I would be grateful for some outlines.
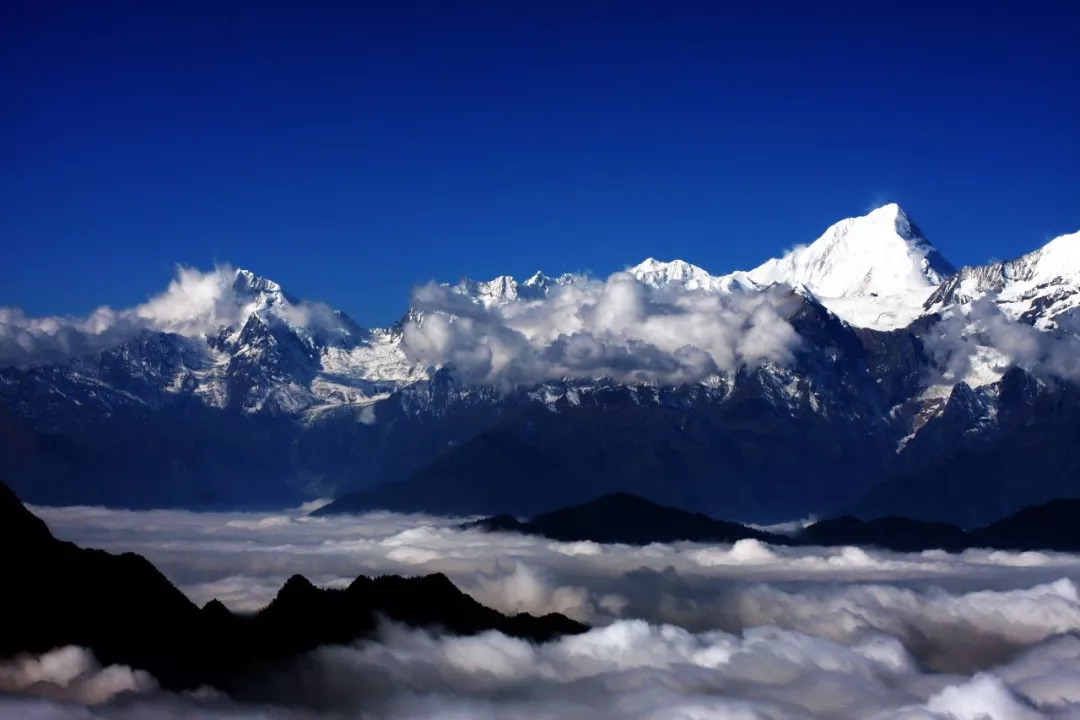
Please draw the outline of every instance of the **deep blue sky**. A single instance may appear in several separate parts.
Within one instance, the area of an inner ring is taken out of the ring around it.
[[[717,273],[751,266],[817,234],[834,221],[888,201],[900,202],[947,257],[960,264],[1019,254],[1080,225],[1080,7],[1075,0],[988,3],[868,2],[697,4],[674,2],[390,2],[382,3],[88,2],[4,2],[0,27],[0,244],[0,305],[18,305],[33,313],[84,313],[101,303],[128,307],[165,288],[176,262],[206,267],[224,260],[274,278],[300,296],[328,301],[367,325],[391,322],[404,310],[410,285],[426,280],[580,270],[606,273],[644,259],[681,257]]]

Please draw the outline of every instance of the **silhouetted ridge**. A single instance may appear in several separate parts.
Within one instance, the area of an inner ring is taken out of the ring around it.
[[[4,518],[0,526],[0,542],[4,548],[17,548],[19,543],[41,544],[51,541],[53,537],[46,524],[39,518],[31,513],[8,486],[0,482],[0,517]]]
[[[824,520],[810,525],[799,534],[798,538],[803,544],[832,546],[839,545],[868,545],[901,552],[917,552],[928,549],[959,550],[970,546],[970,537],[961,528],[943,523],[932,523],[893,516],[867,521],[850,516]]]
[[[939,549],[956,551],[973,548],[988,548],[1010,550],[1044,550],[1064,552],[1080,552],[1080,499],[1064,498],[1024,509],[989,525],[967,531],[951,524],[928,522],[891,516],[865,521],[849,516],[819,522],[806,528],[797,538],[802,544],[839,545],[871,545],[897,551],[916,551]]]
[[[541,514],[523,523],[507,515],[495,516],[464,524],[466,528],[472,527],[490,531],[513,531],[542,536],[561,541],[588,541],[642,545],[657,542],[691,541],[728,543],[743,539],[755,539],[776,544],[788,544],[787,538],[731,522],[716,520],[703,514],[664,506],[624,491],[602,496],[586,503]]]
[[[968,531],[954,525],[890,516],[869,520],[846,516],[819,521],[805,528],[795,536],[779,535],[669,507],[626,493],[615,493],[578,505],[539,515],[528,521],[520,521],[508,515],[494,516],[463,524],[463,528],[537,535],[561,541],[588,541],[633,544],[686,541],[731,543],[748,538],[781,545],[826,546],[863,545],[901,552],[916,552],[932,549],[955,551],[979,547],[1016,550],[1080,551],[1080,499],[1061,499],[1023,510],[988,526]]]
[[[527,532],[523,529],[526,524],[511,515],[505,514],[501,514],[484,518],[465,524],[464,527],[473,527],[491,532],[500,531],[508,531]]]
[[[199,609],[143,557],[130,553],[116,555],[55,540],[42,521],[29,512],[7,487],[0,483],[0,537],[4,542],[0,614],[6,621],[0,636],[0,658],[23,653],[41,653],[67,644],[89,648],[104,665],[121,664],[150,672],[168,689],[184,689],[206,684],[226,688],[242,677],[269,670],[279,662],[322,645],[348,643],[373,633],[381,616],[410,626],[439,628],[462,635],[495,630],[539,643],[565,634],[584,632],[588,627],[560,615],[506,617],[461,592],[446,576],[356,578],[347,589],[319,589],[301,574],[290,577],[267,607],[252,615],[235,615],[216,599]]]
[[[1023,509],[999,521],[971,533],[979,542],[995,548],[1025,550],[1049,549],[1067,552],[1080,552],[1080,499],[1066,498]]]

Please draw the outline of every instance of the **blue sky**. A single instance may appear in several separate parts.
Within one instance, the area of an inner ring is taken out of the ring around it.
[[[956,265],[1021,254],[1055,235],[1080,229],[1080,4],[1072,0],[988,3],[753,3],[557,2],[217,3],[74,2],[9,3],[0,30],[0,149],[1,305],[17,305],[34,314],[87,312],[97,305],[130,306],[163,289],[178,263],[206,267],[226,261],[276,279],[299,296],[327,301],[368,325],[389,323],[403,311],[411,285],[428,280],[582,270],[605,274],[650,256],[683,258],[717,273],[752,266],[794,244],[811,240],[830,223],[892,200],[902,205]]]

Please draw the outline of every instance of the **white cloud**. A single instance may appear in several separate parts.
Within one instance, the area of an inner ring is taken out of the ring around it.
[[[610,720],[704,719],[791,720],[810,718],[894,718],[954,720],[1030,720],[1077,717],[1080,707],[1071,697],[1055,696],[1009,678],[1036,663],[1060,682],[1060,641],[1032,648],[1024,657],[970,677],[927,673],[897,640],[871,633],[848,645],[804,633],[765,626],[734,633],[719,631],[693,632],[674,626],[627,620],[539,646],[491,632],[472,637],[440,636],[387,624],[377,639],[350,646],[322,648],[300,659],[257,686],[248,687],[249,705],[211,696],[128,695],[122,703],[94,708],[93,715],[69,706],[53,705],[50,718],[92,717],[122,719],[141,717],[210,718],[366,718],[405,719],[488,718],[498,720],[606,718]],[[32,707],[31,701],[0,700],[0,715]]]
[[[58,700],[94,705],[104,703],[123,693],[140,693],[155,690],[158,685],[147,672],[122,666],[101,667],[92,654],[81,648],[68,646],[37,656],[21,656],[0,665],[0,693],[28,693]]]
[[[1061,329],[1046,331],[1008,317],[988,297],[947,310],[941,320],[926,333],[923,340],[941,375],[941,380],[952,383],[990,373],[992,380],[1011,366],[1021,367],[1036,374],[1080,380],[1080,338],[1066,318],[1061,320]]]
[[[178,267],[174,278],[165,291],[127,312],[147,323],[146,327],[187,336],[199,336],[222,326],[236,323],[243,317],[244,299],[235,293],[236,270],[229,265],[221,265],[206,273],[194,268]]]
[[[582,279],[556,287],[543,299],[485,307],[445,287],[432,283],[415,289],[411,305],[423,313],[421,320],[406,324],[403,345],[410,360],[435,366],[450,365],[467,381],[503,385],[528,384],[552,379],[609,377],[620,381],[671,384],[698,381],[714,374],[767,363],[788,364],[800,339],[786,319],[792,298],[781,291],[730,294],[709,293],[673,288],[661,291],[648,288],[628,273],[615,273],[605,281]]]

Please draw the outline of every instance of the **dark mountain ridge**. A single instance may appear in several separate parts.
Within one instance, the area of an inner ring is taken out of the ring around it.
[[[742,539],[754,539],[777,544],[788,544],[788,538],[735,523],[716,520],[705,515],[663,506],[631,494],[621,492],[603,496],[583,504],[541,514],[524,523],[509,515],[500,515],[463,524],[463,528],[476,528],[491,531],[510,531],[541,536],[567,542],[587,540],[596,542],[641,545],[681,541],[732,543]]]
[[[120,664],[148,671],[166,688],[180,690],[209,684],[224,690],[318,646],[347,643],[372,634],[380,616],[415,627],[430,627],[464,635],[492,629],[539,643],[588,628],[561,615],[507,617],[476,602],[440,574],[409,578],[390,576],[357,579],[346,589],[319,589],[299,574],[290,578],[267,607],[251,615],[235,615],[216,600],[199,609],[143,557],[130,553],[115,555],[56,540],[41,520],[28,511],[9,488],[0,483],[0,567],[5,586],[0,596],[0,612],[6,621],[0,637],[0,657],[42,652],[71,644],[90,649],[103,665]]]
[[[770,532],[661,505],[629,494],[615,493],[582,504],[539,515],[525,522],[509,515],[499,515],[465,523],[460,527],[495,532],[519,532],[567,542],[586,541],[640,545],[681,541],[733,543],[743,539],[753,539],[778,545],[829,546],[872,546],[899,552],[917,552],[934,549],[954,551],[976,548],[1080,552],[1080,499],[1066,498],[1027,508],[994,523],[969,530],[945,523],[936,523],[891,516],[868,520],[845,516],[819,521],[790,536]]]

